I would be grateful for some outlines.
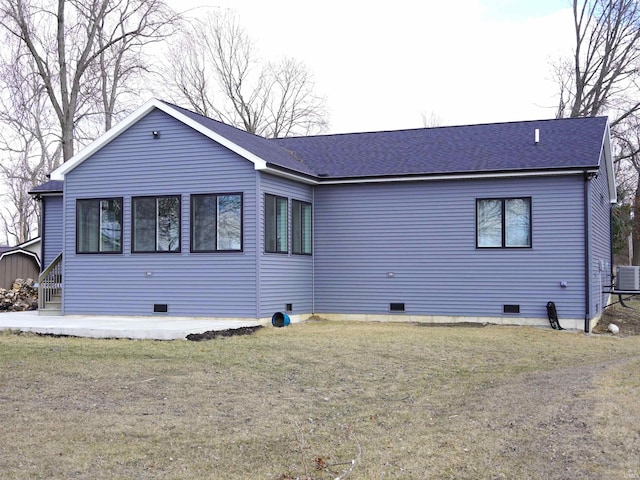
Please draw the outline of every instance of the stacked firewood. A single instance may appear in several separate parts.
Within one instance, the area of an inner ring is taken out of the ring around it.
[[[8,290],[0,287],[0,311],[15,311],[36,310],[38,307],[38,289],[34,280],[30,278],[26,279],[16,279],[13,284],[12,289]]]

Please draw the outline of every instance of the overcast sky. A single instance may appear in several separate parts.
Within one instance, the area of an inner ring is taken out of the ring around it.
[[[317,93],[326,97],[330,115],[330,133],[423,127],[422,114],[434,115],[445,125],[550,118],[554,117],[556,88],[553,82],[549,62],[571,52],[572,38],[572,18],[569,0],[398,0],[382,1],[326,0],[319,2],[292,0],[174,0],[180,7],[204,5],[232,9],[256,43],[263,58],[273,60],[288,56],[302,60],[315,77]]]

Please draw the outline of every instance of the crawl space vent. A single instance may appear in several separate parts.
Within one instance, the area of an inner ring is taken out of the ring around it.
[[[405,310],[405,304],[403,303],[390,303],[389,310],[391,312],[404,312]]]
[[[505,305],[507,304],[503,305],[503,313],[508,314],[519,314],[520,312],[520,305]]]
[[[168,311],[168,305],[166,304],[154,304],[154,308],[153,309],[154,313],[167,313]]]

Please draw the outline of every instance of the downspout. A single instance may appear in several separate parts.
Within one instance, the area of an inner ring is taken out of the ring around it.
[[[315,219],[316,215],[315,194],[315,186],[312,186],[312,250],[312,296],[311,300],[312,302],[311,311],[312,315],[315,315],[315,258],[316,254],[315,231]]]
[[[609,285],[613,285],[615,277],[614,270],[614,238],[613,223],[614,205],[610,203],[610,216],[609,214],[610,232],[610,274]],[[610,295],[607,300],[607,304],[609,301]]]
[[[590,245],[591,241],[590,230],[590,199],[589,190],[591,175],[585,171],[584,176],[584,247],[585,253],[584,257],[585,261],[585,306],[584,329],[585,333],[589,333],[590,329],[590,296],[590,267],[591,263],[590,252]]]
[[[64,235],[68,231],[67,224],[67,204],[66,181],[66,176],[65,174],[62,192],[62,221],[63,227],[62,252],[62,293],[61,297],[62,301],[61,310],[61,314],[65,316],[66,304],[66,281],[67,277],[66,270],[66,263],[67,257],[66,253],[67,239],[68,235]],[[73,229],[74,227],[74,237],[77,233],[75,230],[76,226],[74,217]],[[75,238],[74,240],[74,246],[75,244]]]
[[[41,274],[47,266],[45,262],[46,257],[45,250],[46,246],[45,237],[45,200],[40,194],[35,197],[39,204],[41,213],[40,218],[39,233],[41,241],[40,260],[41,265],[39,274]]]
[[[255,190],[255,223],[256,227],[255,244],[255,318],[260,320],[261,306],[261,300],[260,277],[261,273],[262,247],[261,242],[264,237],[264,222],[263,213],[264,209],[262,203],[263,195],[261,191],[261,171],[256,171]]]

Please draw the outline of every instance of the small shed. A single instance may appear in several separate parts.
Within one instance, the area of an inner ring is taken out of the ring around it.
[[[40,236],[29,241],[14,247],[12,247],[0,253],[0,288],[11,289],[14,281],[18,278],[31,278],[37,281],[41,268],[41,264],[38,252],[40,247]]]

